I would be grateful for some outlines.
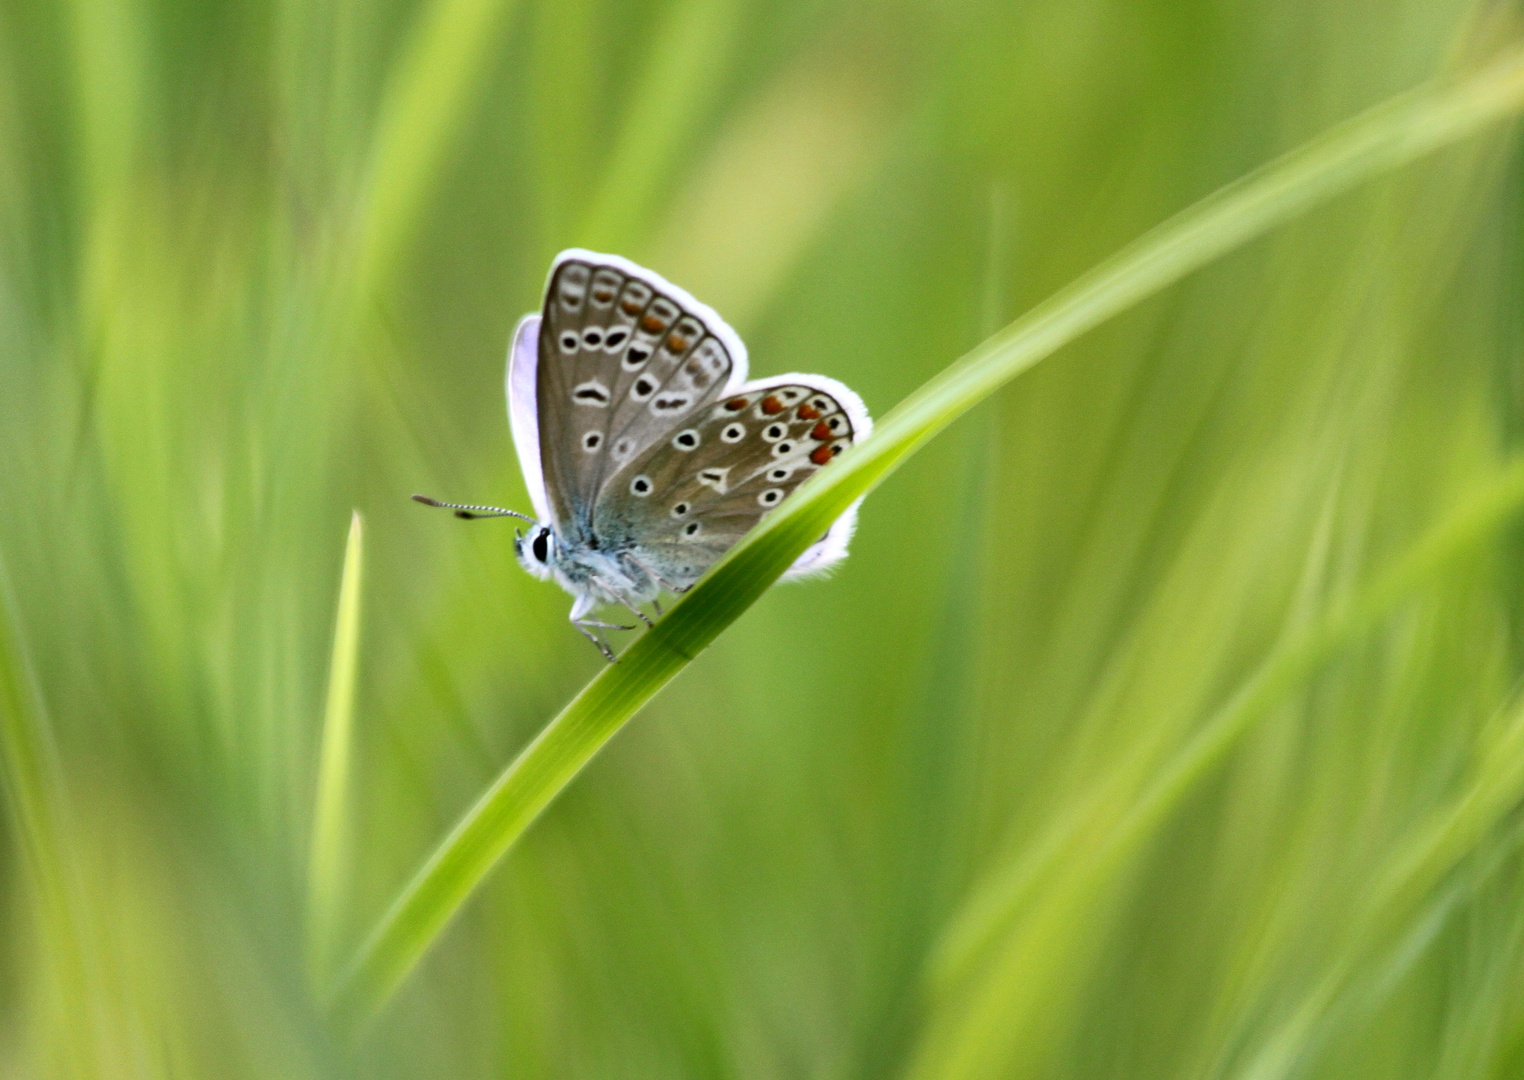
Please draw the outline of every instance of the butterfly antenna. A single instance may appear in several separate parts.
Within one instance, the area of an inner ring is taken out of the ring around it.
[[[497,507],[446,502],[437,500],[421,494],[415,494],[411,496],[413,500],[432,507],[453,509],[456,517],[469,520],[482,518],[505,517],[513,517],[531,523],[535,522],[534,518],[516,511]]]

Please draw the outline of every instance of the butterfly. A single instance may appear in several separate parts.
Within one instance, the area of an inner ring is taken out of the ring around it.
[[[554,258],[541,311],[520,320],[510,345],[506,381],[511,433],[535,514],[412,496],[466,518],[512,516],[530,523],[515,539],[516,559],[535,578],[553,580],[574,597],[569,621],[612,662],[615,654],[597,631],[635,629],[591,617],[600,606],[622,606],[652,626],[639,604],[650,603],[660,616],[660,592],[685,593],[718,559],[811,475],[871,432],[872,422],[858,394],[825,376],[790,374],[749,381],[747,352],[739,336],[714,311],[660,276],[621,257],[572,248]],[[844,558],[856,523],[856,502],[783,574],[783,580],[818,574]]]

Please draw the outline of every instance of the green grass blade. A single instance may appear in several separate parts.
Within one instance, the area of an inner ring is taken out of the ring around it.
[[[372,152],[353,280],[356,301],[363,305],[391,271],[407,243],[468,113],[473,94],[483,82],[491,49],[515,6],[515,0],[434,0],[422,12],[384,95]]]
[[[1473,753],[1474,765],[1464,786],[1390,854],[1373,880],[1359,917],[1350,922],[1354,932],[1289,1017],[1246,1054],[1247,1063],[1233,1074],[1249,1080],[1275,1080],[1297,1074],[1337,1028],[1371,1012],[1399,982],[1397,975],[1420,958],[1438,930],[1519,849],[1521,825],[1516,811],[1524,797],[1524,710],[1516,700],[1505,717],[1483,732]]]
[[[710,102],[728,66],[741,13],[737,0],[683,0],[666,16],[647,57],[605,173],[577,232],[582,241],[596,247],[621,247],[634,240],[638,222],[644,219],[660,188],[693,133],[696,120]]]
[[[67,848],[66,807],[62,770],[47,714],[32,672],[4,566],[0,561],[0,783],[14,823],[17,840],[31,874],[39,918],[56,971],[63,1012],[71,1027],[68,1053],[73,1074],[82,1078],[97,1075],[100,1064],[87,958],[90,951],[83,940],[85,931],[73,861]]]
[[[320,754],[308,872],[308,967],[313,986],[320,987],[331,971],[347,866],[347,797],[350,774],[355,688],[358,663],[363,573],[363,519],[357,510],[351,518],[339,593]]]
[[[1156,228],[947,368],[886,416],[872,437],[814,478],[722,560],[713,572],[615,664],[596,677],[514,761],[453,830],[384,916],[339,984],[337,1007],[342,1016],[357,1020],[382,1006],[467,897],[540,811],[630,717],[763,593],[836,517],[948,424],[1010,379],[1101,323],[1255,237],[1342,192],[1515,113],[1524,103],[1524,52],[1515,51],[1466,80],[1426,87],[1398,96],[1218,192]]]
[[[126,193],[124,189],[135,149],[134,141],[141,128],[144,90],[144,36],[143,14],[134,3],[104,4],[81,0],[63,6],[67,16],[70,70],[79,126],[77,135],[83,160],[81,197],[94,213],[101,214],[122,204]]]

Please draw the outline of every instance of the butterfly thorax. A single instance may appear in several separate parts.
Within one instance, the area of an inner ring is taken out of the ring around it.
[[[554,580],[569,593],[591,606],[598,604],[643,603],[655,598],[659,592],[659,584],[652,575],[641,567],[635,555],[636,546],[630,538],[602,537],[585,528],[574,528],[564,538],[555,525],[538,523],[515,544],[518,560],[527,571],[538,578]]]

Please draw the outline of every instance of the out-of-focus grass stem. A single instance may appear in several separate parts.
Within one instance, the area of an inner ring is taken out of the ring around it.
[[[633,241],[636,223],[647,218],[654,194],[691,136],[700,111],[709,107],[731,54],[739,13],[737,0],[684,0],[674,6],[656,35],[611,157],[610,164],[578,232],[585,244],[621,249]]]
[[[1249,241],[1344,191],[1478,131],[1524,107],[1524,51],[1514,48],[1493,64],[1464,80],[1423,86],[1380,105],[1245,177],[1163,223],[995,335],[917,390],[886,416],[871,437],[813,478],[748,536],[651,631],[590,683],[507,768],[457,825],[388,910],[340,981],[335,1006],[346,1021],[361,1020],[382,1006],[492,867],[541,811],[628,719],[750,606],[841,513],[941,430],[999,387],[1091,329]]]
[[[483,80],[490,51],[516,5],[514,0],[435,0],[420,12],[414,30],[385,93],[371,154],[353,280],[355,302],[363,306],[394,267],[416,225],[425,200],[436,181],[468,112],[473,94]]]
[[[357,510],[351,519],[340,586],[321,743],[308,870],[308,974],[314,988],[319,989],[331,970],[347,872],[348,791],[351,768],[353,720],[361,619],[363,572],[363,519]]]
[[[0,778],[18,842],[31,875],[38,914],[70,1033],[65,1052],[74,1075],[83,1079],[99,1075],[100,1057],[84,915],[76,868],[69,846],[65,789],[62,766],[17,616],[4,563],[0,560]]]
[[[1397,986],[1399,972],[1417,961],[1445,921],[1517,852],[1521,838],[1520,806],[1524,799],[1524,706],[1516,699],[1507,718],[1483,731],[1469,781],[1384,861],[1357,918],[1350,921],[1354,931],[1289,1016],[1244,1055],[1248,1062],[1233,1074],[1248,1080],[1276,1080],[1296,1074],[1328,1041],[1332,1029],[1368,1014]]]

